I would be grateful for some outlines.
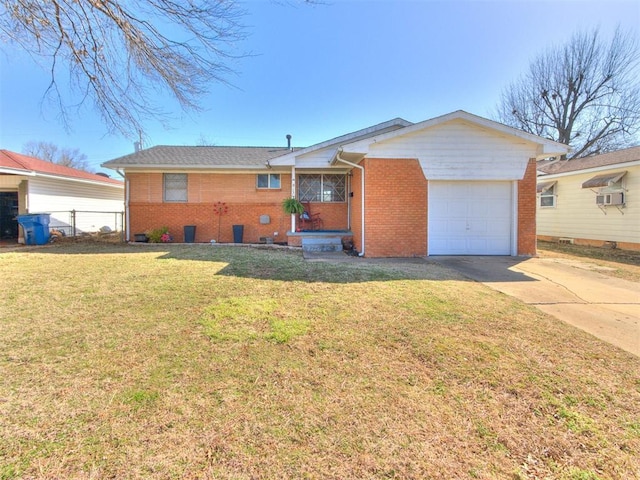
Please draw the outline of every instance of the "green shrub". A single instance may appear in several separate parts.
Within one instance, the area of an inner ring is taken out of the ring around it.
[[[148,241],[151,243],[162,243],[162,236],[169,233],[168,227],[164,226],[163,227],[149,231],[147,233]]]

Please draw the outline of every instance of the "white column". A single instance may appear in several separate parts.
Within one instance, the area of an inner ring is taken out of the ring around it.
[[[296,174],[295,165],[291,170],[291,198],[296,198]],[[296,220],[295,218],[295,214],[291,214],[291,232],[295,232],[295,224]]]

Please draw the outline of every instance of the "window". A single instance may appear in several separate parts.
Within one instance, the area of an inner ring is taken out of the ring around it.
[[[281,185],[280,180],[280,174],[257,174],[257,189],[280,189]]]
[[[346,175],[334,174],[300,174],[299,179],[298,196],[300,201],[305,202],[344,202],[346,199]]]
[[[552,180],[551,182],[541,183],[537,185],[537,191],[539,195],[539,207],[555,207],[556,199],[556,182]]]
[[[164,181],[163,197],[165,202],[187,202],[188,199],[187,194],[187,174],[171,174],[167,173],[163,175]]]

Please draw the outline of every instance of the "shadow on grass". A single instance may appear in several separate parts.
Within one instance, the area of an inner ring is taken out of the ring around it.
[[[218,263],[216,275],[287,281],[342,283],[359,283],[369,281],[404,280],[521,282],[536,280],[521,273],[511,271],[510,267],[522,262],[523,258],[511,257],[463,257],[459,256],[418,258],[361,258],[338,254],[317,257],[311,262],[303,258],[301,250],[272,246],[188,244],[115,244],[91,242],[78,242],[19,249],[24,253],[79,255],[116,255],[145,254],[157,255],[157,260],[168,260],[209,262]]]

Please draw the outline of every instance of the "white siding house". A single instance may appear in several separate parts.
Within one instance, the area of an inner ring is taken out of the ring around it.
[[[16,214],[39,213],[50,213],[50,227],[58,229],[69,235],[74,233],[96,232],[105,226],[114,231],[123,229],[124,193],[124,183],[107,177],[62,166],[5,150],[0,150],[0,203],[6,207],[0,212],[0,233],[5,240],[22,238],[15,219]]]
[[[538,185],[537,228],[538,238],[542,240],[558,241],[597,246],[608,245],[631,250],[640,250],[640,147],[631,148],[596,156],[544,164],[539,167]]]

